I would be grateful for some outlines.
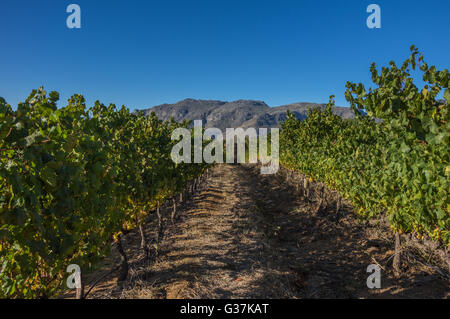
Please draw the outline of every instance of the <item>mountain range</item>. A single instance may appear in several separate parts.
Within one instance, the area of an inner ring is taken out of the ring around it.
[[[265,102],[253,100],[239,100],[231,102],[227,102],[215,100],[197,100],[188,98],[173,104],[164,104],[141,110],[148,116],[153,111],[158,118],[165,121],[169,120],[173,117],[176,121],[180,122],[184,120],[203,120],[203,127],[215,127],[224,130],[225,128],[252,127],[257,128],[264,127],[268,128],[277,126],[286,119],[286,111],[288,110],[301,120],[306,119],[308,110],[316,107],[325,108],[326,104],[320,104],[303,102],[273,107],[268,106]],[[333,112],[345,119],[353,118],[355,116],[349,107],[334,107]]]

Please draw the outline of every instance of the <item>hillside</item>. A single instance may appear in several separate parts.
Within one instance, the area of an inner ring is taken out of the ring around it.
[[[309,109],[316,107],[324,108],[326,104],[304,103],[296,103],[274,107],[269,107],[264,101],[246,100],[239,100],[231,102],[227,102],[214,100],[204,100],[186,99],[174,104],[164,104],[142,110],[146,114],[153,112],[162,120],[168,120],[172,117],[177,121],[203,119],[203,124],[207,127],[216,127],[222,129],[229,127],[253,127],[257,128],[262,127],[275,127],[286,119],[286,113],[289,109],[298,119],[305,119]],[[348,107],[335,107],[332,111],[345,119],[353,117],[353,112]]]

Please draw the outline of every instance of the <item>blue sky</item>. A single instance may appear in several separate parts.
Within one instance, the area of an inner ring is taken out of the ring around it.
[[[24,100],[32,89],[43,85],[48,91],[55,90],[60,92],[63,106],[72,93],[82,93],[90,105],[98,99],[105,103],[123,104],[133,109],[174,102],[187,98],[227,100],[246,99],[262,100],[271,106],[304,101],[326,103],[330,94],[336,94],[336,105],[347,105],[344,96],[346,81],[370,83],[369,65],[372,61],[384,66],[391,60],[399,62],[408,57],[410,44],[415,44],[425,56],[425,60],[441,69],[450,68],[450,0],[413,1],[397,0],[287,1],[217,0],[154,1],[46,0],[1,0],[0,5],[0,94],[13,106]],[[66,28],[66,8],[71,2],[81,6],[82,28],[78,30]],[[382,29],[368,29],[366,8],[371,2],[381,6]]]

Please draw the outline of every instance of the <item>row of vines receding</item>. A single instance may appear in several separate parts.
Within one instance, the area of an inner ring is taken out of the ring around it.
[[[171,133],[175,127],[187,127],[188,123],[162,122],[153,114],[146,116],[142,113],[133,113],[124,107],[106,106],[98,102],[88,110],[81,95],[73,96],[65,107],[57,108],[58,92],[47,93],[42,89],[32,91],[30,96],[14,110],[0,97],[0,297],[39,298],[59,294],[65,286],[66,269],[69,264],[77,264],[82,268],[95,262],[109,251],[111,240],[120,241],[121,234],[142,225],[149,212],[157,210],[162,202],[183,191],[188,183],[202,173],[207,166],[201,164],[175,164],[170,157],[172,147],[176,141],[171,141]]]
[[[449,87],[449,73],[447,69],[440,71],[426,63],[416,48],[412,47],[410,57],[399,68],[394,62],[378,71],[374,63],[371,67],[372,79],[377,88],[367,90],[363,84],[347,83],[345,95],[355,114],[355,119],[346,120],[332,113],[333,97],[324,109],[318,108],[311,110],[306,120],[300,122],[290,113],[282,126],[280,138],[281,162],[289,168],[297,170],[336,189],[350,200],[359,216],[372,219],[384,213],[395,233],[412,233],[421,238],[426,235],[446,245],[450,244],[450,207],[448,198],[450,170],[449,161],[449,134],[450,130],[449,115],[450,92]],[[423,74],[424,87],[420,90],[413,82],[413,72]]]

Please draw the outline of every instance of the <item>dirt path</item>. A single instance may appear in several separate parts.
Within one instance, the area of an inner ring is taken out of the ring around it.
[[[394,278],[389,263],[392,257],[392,243],[381,226],[360,224],[345,205],[339,214],[335,214],[336,199],[331,195],[320,205],[313,191],[309,198],[305,198],[292,181],[287,182],[287,172],[283,169],[276,175],[260,175],[258,167],[249,165],[218,165],[212,171],[207,181],[186,206],[181,207],[177,222],[166,229],[164,238],[158,248],[158,255],[150,265],[144,263],[142,253],[138,248],[139,240],[137,233],[128,234],[125,244],[130,257],[131,271],[128,282],[122,287],[118,287],[112,274],[95,288],[89,297],[100,298],[343,298],[404,297],[449,298],[449,283],[427,267],[420,264],[408,263],[402,278]],[[372,291],[366,287],[367,265],[377,263],[382,266],[382,289]],[[117,257],[113,255],[103,263],[103,269],[111,268]],[[155,238],[151,222],[146,229],[148,238]],[[94,278],[101,274],[101,270],[88,276]]]

